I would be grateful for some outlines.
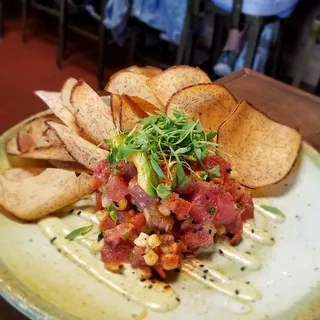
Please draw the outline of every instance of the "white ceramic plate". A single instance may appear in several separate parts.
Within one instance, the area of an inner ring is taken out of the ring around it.
[[[211,256],[209,263],[233,278],[250,282],[262,293],[262,299],[246,305],[242,305],[190,278],[181,272],[171,285],[180,296],[181,302],[177,308],[167,313],[159,313],[148,310],[125,298],[99,282],[58,252],[45,237],[37,224],[20,222],[4,214],[0,214],[0,293],[11,304],[32,319],[181,319],[185,320],[192,319],[258,320],[273,319],[320,319],[320,242],[319,238],[320,216],[320,155],[312,148],[304,143],[295,167],[288,177],[277,185],[253,192],[257,202],[276,206],[286,214],[286,221],[281,224],[268,223],[258,216],[259,222],[272,233],[275,239],[275,244],[269,248],[255,244],[246,238],[239,248],[257,255],[263,264],[262,269],[255,272],[243,271],[217,254]],[[1,171],[10,165],[4,151],[4,142],[7,137],[17,130],[20,124],[1,136],[0,167]]]

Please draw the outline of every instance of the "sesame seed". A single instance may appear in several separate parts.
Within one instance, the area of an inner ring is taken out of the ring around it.
[[[210,228],[208,232],[209,234],[210,236],[212,234],[212,230]]]
[[[203,275],[203,279],[206,280],[207,278],[207,276],[205,275]]]
[[[208,270],[206,269],[203,270],[204,273],[208,273]]]
[[[219,252],[222,256],[224,254],[222,250],[220,249],[219,248]]]
[[[250,255],[252,254],[248,251],[244,252],[249,255]]]
[[[245,282],[248,286],[250,283],[250,281]]]
[[[146,281],[147,280],[143,278],[139,280],[141,281],[142,282]]]
[[[243,271],[245,270],[245,267],[243,265],[240,270]]]
[[[255,233],[255,230],[253,229],[251,229],[251,233]]]
[[[176,299],[179,303],[181,301],[179,297],[176,297]]]
[[[239,290],[237,288],[235,291],[236,296],[237,295],[239,295]]]
[[[151,283],[148,287],[148,289],[152,289],[153,287],[153,285]]]
[[[52,245],[53,243],[57,238],[58,237],[53,237],[50,241]]]
[[[72,213],[74,210],[74,209],[72,209],[68,211],[70,212],[68,213]]]
[[[196,233],[197,231],[197,229],[193,229],[192,232],[192,233]]]
[[[79,211],[78,210],[77,215],[80,215],[81,213],[81,211]]]
[[[164,288],[165,289],[169,289],[171,287],[169,285],[165,285]]]
[[[198,265],[202,268],[204,267],[204,264],[202,264]]]
[[[198,231],[202,231],[203,229],[203,227],[201,225],[198,229]]]
[[[272,241],[274,241],[274,238],[272,237],[269,239]]]

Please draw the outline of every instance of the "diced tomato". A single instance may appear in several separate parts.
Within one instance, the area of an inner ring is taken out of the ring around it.
[[[125,243],[121,243],[115,247],[111,247],[109,244],[105,244],[105,245],[101,253],[101,260],[105,263],[120,263],[129,262],[130,260],[130,254],[132,251],[132,245]]]
[[[141,213],[135,213],[137,214],[133,214],[132,218],[131,216],[129,222],[133,224],[135,227],[138,234],[144,229],[146,225],[146,221],[145,216]]]
[[[209,155],[203,160],[203,164],[205,169],[211,169],[216,166],[219,166],[220,168],[220,174],[222,179],[225,179],[228,175],[228,173],[231,169],[231,164],[220,156],[213,155]]]
[[[213,237],[214,233],[209,231],[214,229],[214,227],[209,225],[195,224],[192,229],[185,231],[181,237],[181,239],[186,246],[188,250],[192,250],[196,249],[200,247],[207,247],[213,244]]]
[[[107,160],[103,160],[99,162],[95,169],[93,173],[93,177],[101,182],[101,185],[107,183],[108,180],[110,175],[111,171],[110,165],[108,164]]]
[[[107,188],[106,197],[113,202],[117,202],[119,201],[129,194],[128,188],[128,184],[125,178],[116,174],[112,173],[109,178],[107,185]]]
[[[108,229],[114,228],[116,226],[116,222],[112,220],[110,216],[108,215],[106,215],[100,223],[99,227],[100,229],[100,230],[104,231]]]
[[[189,214],[192,207],[192,203],[181,198],[179,196],[177,193],[172,193],[168,199],[164,201],[165,206],[166,206],[177,216],[178,220],[182,220],[187,218]]]
[[[240,216],[237,216],[232,223],[226,225],[226,228],[227,232],[234,234],[242,233],[243,225],[242,221]]]
[[[97,190],[95,197],[95,209],[97,210],[101,210],[103,209],[102,204],[102,193],[98,191]]]
[[[143,255],[145,252],[145,250],[146,249],[135,246],[132,252],[131,257],[131,262],[134,268],[135,267],[141,267],[146,266],[145,259],[144,261]]]

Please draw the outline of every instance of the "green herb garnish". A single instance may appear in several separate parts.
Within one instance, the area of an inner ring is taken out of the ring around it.
[[[69,233],[65,238],[69,240],[73,240],[77,237],[83,235],[84,235],[91,231],[93,227],[93,224],[90,225],[76,229]]]
[[[216,211],[216,209],[212,207],[207,206],[206,209],[206,210],[210,215],[214,215]]]
[[[166,185],[167,184],[160,183],[156,188],[157,195],[163,200],[165,200],[170,196],[172,192],[170,186]]]
[[[118,215],[115,208],[113,204],[110,204],[107,208],[108,211],[111,218],[114,222],[117,222],[118,218]]]
[[[103,232],[102,231],[98,234],[97,241],[99,242],[103,239],[104,235],[103,237]]]
[[[284,213],[282,211],[275,207],[266,205],[260,205],[261,208],[272,213],[277,215],[284,216]]]
[[[173,164],[176,165],[177,180],[180,186],[186,183],[186,173],[190,175],[194,173],[189,163],[201,161],[210,153],[217,153],[217,144],[211,141],[217,134],[214,132],[205,132],[198,120],[188,117],[182,113],[174,111],[172,117],[168,117],[165,113],[160,112],[156,115],[147,117],[138,122],[143,125],[143,129],[139,131],[135,128],[129,132],[120,132],[114,137],[107,140],[111,147],[111,151],[108,156],[108,161],[111,166],[116,166],[120,160],[129,160],[130,154],[134,152],[144,152],[148,154],[151,165],[154,171],[159,177],[172,179],[172,175],[169,169]],[[168,178],[163,170],[163,164],[165,166]]]
[[[215,166],[211,169],[207,170],[209,174],[213,177],[219,178],[220,176],[221,178],[220,167],[221,166],[217,165]]]

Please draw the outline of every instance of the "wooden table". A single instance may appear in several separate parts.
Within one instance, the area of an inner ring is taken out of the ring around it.
[[[239,101],[245,99],[249,101],[259,109],[264,112],[273,119],[284,124],[299,129],[303,135],[304,139],[320,151],[320,98],[313,95],[260,74],[248,69],[243,69],[218,80],[217,82],[226,86],[234,95]],[[0,319],[9,320],[25,320],[28,319],[21,315],[0,298]],[[15,122],[21,121],[18,114],[11,115],[16,117]]]

